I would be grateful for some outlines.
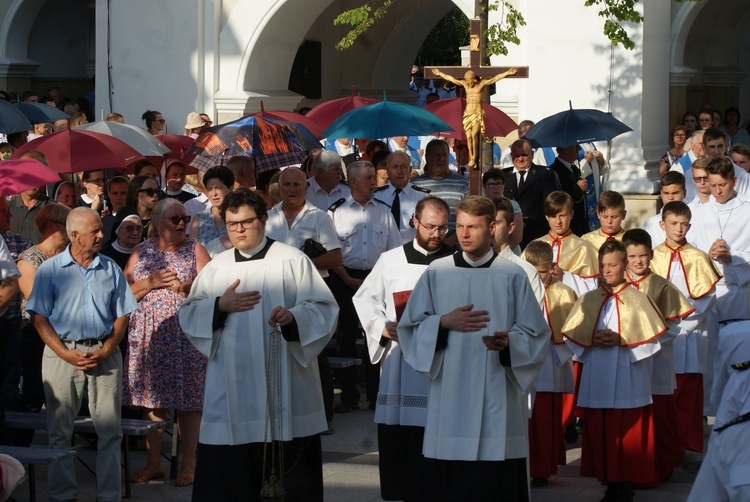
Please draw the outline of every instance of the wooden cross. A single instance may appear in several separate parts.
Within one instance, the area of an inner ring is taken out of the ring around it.
[[[466,72],[471,69],[476,76],[482,79],[488,79],[510,70],[510,67],[503,67],[483,66],[482,61],[485,50],[484,43],[482,20],[477,18],[470,20],[470,66],[424,67],[424,78],[433,78],[433,69],[437,69],[443,73],[457,79],[463,79]],[[482,191],[481,177],[482,173],[481,166],[481,157],[478,157],[478,169],[469,169],[469,194],[474,195],[481,195]],[[516,67],[517,73],[505,78],[528,78],[529,72],[529,67]]]

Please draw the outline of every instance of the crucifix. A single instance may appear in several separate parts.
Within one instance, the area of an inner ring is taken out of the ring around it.
[[[485,113],[482,107],[482,89],[487,86],[504,78],[528,78],[528,67],[509,68],[503,67],[481,66],[482,58],[484,51],[482,21],[478,18],[470,20],[470,66],[436,67],[425,67],[425,75],[427,79],[429,74],[435,75],[464,88],[466,99],[466,107],[464,111],[462,124],[466,135],[469,154],[469,193],[473,195],[481,195],[482,191],[481,180],[482,171],[481,152],[481,139],[484,132],[484,117]]]

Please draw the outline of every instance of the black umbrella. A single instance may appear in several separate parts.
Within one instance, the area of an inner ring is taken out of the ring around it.
[[[597,141],[607,141],[632,129],[609,114],[595,109],[573,109],[570,102],[570,109],[547,117],[537,123],[526,132],[523,139],[528,139],[534,147],[550,147],[567,146]]]

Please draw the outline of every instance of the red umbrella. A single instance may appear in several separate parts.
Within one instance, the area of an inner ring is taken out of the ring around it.
[[[172,134],[162,134],[153,136],[158,140],[163,143],[166,147],[170,149],[170,153],[166,153],[165,158],[156,158],[148,157],[159,169],[166,158],[180,158],[186,168],[186,174],[197,174],[198,170],[188,166],[195,156],[186,154],[186,153],[195,140],[189,136]]]
[[[466,104],[465,98],[451,98],[447,99],[440,99],[430,104],[424,106],[423,109],[432,112],[451,126],[455,132],[441,132],[442,136],[450,137],[466,141],[466,137],[462,126],[463,114]],[[482,107],[485,113],[484,123],[485,123],[484,137],[506,136],[509,133],[518,129],[518,125],[508,116],[501,110],[487,103],[482,103]]]
[[[255,116],[263,118],[269,118],[278,121],[295,123],[303,126],[314,135],[316,139],[320,139],[324,128],[316,121],[312,120],[306,116],[294,112],[282,111],[266,111],[264,108],[262,100],[260,103],[261,111],[253,113],[248,116]]]
[[[24,159],[10,160],[0,162],[0,196],[5,196],[18,193],[48,184],[59,182],[60,178],[57,172],[34,159],[30,158],[24,158]]]
[[[22,154],[29,151],[39,151],[46,156],[50,167],[59,173],[72,173],[86,171],[107,169],[124,170],[144,157],[125,143],[113,137],[98,133],[82,130],[74,130],[68,129],[63,131],[38,138],[20,147],[11,157],[16,159]]]
[[[353,86],[351,89],[351,96],[327,101],[319,104],[307,113],[306,117],[318,123],[324,129],[331,125],[337,119],[350,110],[378,102],[378,99],[366,98],[356,96]]]

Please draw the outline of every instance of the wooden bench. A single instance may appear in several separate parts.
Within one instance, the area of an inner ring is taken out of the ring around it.
[[[129,419],[122,419],[121,423],[123,434],[123,463],[125,482],[125,498],[131,498],[131,492],[129,450],[129,443],[127,439],[131,436],[142,437],[152,431],[166,428],[169,422],[157,422],[145,420]],[[4,413],[7,428],[43,430],[47,430],[47,418],[46,414],[23,412],[8,412]],[[96,433],[92,418],[80,416],[74,420],[73,433]],[[94,473],[87,465],[88,470]]]
[[[329,366],[333,369],[342,369],[363,364],[360,358],[329,357],[328,357]]]
[[[28,447],[0,446],[0,453],[9,455],[17,460],[21,463],[27,465],[29,488],[29,497],[31,502],[36,502],[36,486],[35,465],[39,464],[46,465],[68,458],[76,457],[76,452],[72,450],[59,450],[46,448]]]

